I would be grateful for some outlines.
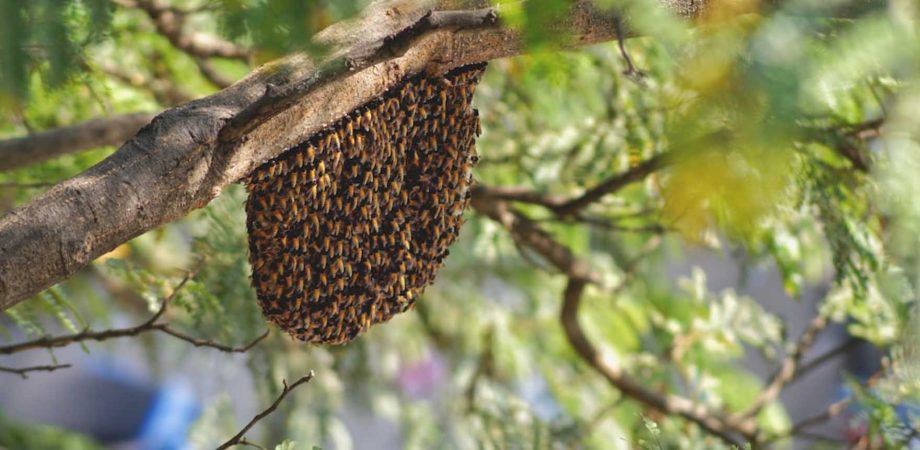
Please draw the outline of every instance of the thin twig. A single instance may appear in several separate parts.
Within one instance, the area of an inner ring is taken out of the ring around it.
[[[244,436],[257,422],[274,412],[279,405],[289,393],[302,384],[309,382],[314,377],[314,372],[311,370],[308,374],[302,377],[289,386],[286,381],[282,381],[284,387],[281,393],[271,405],[260,413],[255,416],[234,436],[217,448],[217,450],[223,450],[242,443],[246,442]]]
[[[836,347],[802,364],[796,372],[791,383],[803,377],[810,372],[836,357],[844,353],[862,341],[852,337]]]
[[[612,176],[579,196],[568,199],[558,195],[538,192],[525,187],[492,186],[488,187],[478,185],[478,194],[497,199],[539,205],[548,209],[557,215],[559,219],[581,219],[580,211],[589,205],[598,201],[607,195],[612,194],[631,184],[642,180],[651,174],[670,165],[668,154],[659,154],[639,163],[625,171]]]
[[[750,419],[757,415],[767,404],[778,396],[786,385],[794,379],[800,367],[802,359],[807,351],[811,348],[817,336],[828,324],[827,318],[818,313],[809,324],[792,349],[783,360],[780,367],[771,378],[765,389],[760,392],[752,404],[745,410],[734,416],[732,420],[739,422]]]
[[[852,401],[849,397],[831,404],[819,413],[804,419],[793,425],[788,431],[773,435],[761,441],[762,444],[766,446],[770,443],[783,438],[791,436],[801,435],[805,429],[826,422],[840,414],[849,406]]]
[[[605,196],[613,193],[628,185],[644,179],[649,175],[665,167],[669,164],[668,157],[666,154],[658,154],[636,165],[624,172],[616,175],[603,182],[581,195],[558,206],[553,209],[556,214],[562,216],[569,215],[573,215],[585,207],[599,200]]]
[[[0,372],[19,375],[23,379],[28,379],[28,373],[40,371],[49,372],[72,367],[72,364],[56,364],[52,365],[46,365],[32,366],[20,368],[0,367]]]
[[[614,22],[617,38],[618,47],[622,57],[626,64],[627,68],[623,73],[626,77],[640,83],[645,74],[645,73],[636,67],[625,45],[626,36],[621,17],[617,16]]]
[[[269,330],[244,346],[240,347],[233,347],[218,343],[193,337],[171,328],[165,323],[158,322],[165,312],[169,304],[195,273],[189,272],[163,301],[158,311],[146,321],[136,326],[127,328],[98,331],[85,330],[79,333],[53,337],[47,336],[33,340],[5,346],[0,346],[0,354],[10,354],[38,348],[57,348],[84,341],[101,341],[118,338],[136,336],[145,332],[158,331],[170,335],[198,347],[207,347],[230,353],[239,353],[246,352],[268,336]]]

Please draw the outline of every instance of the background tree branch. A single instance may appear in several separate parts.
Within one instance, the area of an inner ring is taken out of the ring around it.
[[[229,353],[245,353],[268,336],[268,330],[244,346],[236,347],[218,343],[213,341],[194,337],[179,331],[160,321],[170,303],[185,286],[193,274],[188,274],[175,287],[169,295],[164,298],[160,307],[154,315],[144,322],[132,327],[95,331],[87,330],[74,334],[59,336],[46,336],[33,340],[4,346],[0,346],[0,354],[11,354],[41,348],[49,349],[62,347],[83,341],[101,341],[126,337],[131,337],[150,332],[161,332],[169,335],[198,347],[207,347]]]
[[[622,368],[613,364],[599,352],[586,336],[578,321],[578,310],[584,285],[593,284],[604,287],[601,277],[588,263],[575,256],[568,248],[556,241],[524,215],[510,207],[507,201],[490,195],[490,187],[476,186],[471,205],[478,212],[496,221],[509,231],[515,241],[534,250],[565,275],[569,280],[564,296],[560,319],[571,346],[584,361],[627,397],[658,411],[683,417],[730,444],[739,446],[754,437],[755,427],[752,421],[733,423],[687,398],[671,394],[660,394],[647,388],[625,372]],[[628,180],[607,191],[611,194],[631,183],[642,179],[650,173],[643,164],[639,169],[622,174],[615,178]]]
[[[308,374],[302,377],[289,386],[285,380],[282,381],[283,386],[283,390],[272,404],[260,413],[254,416],[238,433],[218,447],[217,450],[223,450],[245,442],[245,435],[255,424],[275,411],[287,395],[299,386],[309,382],[315,376],[312,370]]]
[[[28,379],[28,374],[31,372],[50,372],[62,369],[70,368],[72,364],[53,364],[51,365],[45,365],[31,366],[19,368],[0,367],[0,372],[19,375],[23,379]]]
[[[162,0],[118,0],[118,4],[124,7],[138,8],[146,13],[154,23],[158,32],[169,40],[176,47],[191,55],[204,58],[213,57],[220,57],[248,61],[249,57],[248,49],[214,36],[187,30],[185,25],[189,12],[174,8]]]
[[[120,145],[137,133],[139,129],[152,120],[155,113],[139,112],[105,117],[16,138],[0,140],[0,171],[12,170],[18,167],[34,164],[65,154],[108,145]]]

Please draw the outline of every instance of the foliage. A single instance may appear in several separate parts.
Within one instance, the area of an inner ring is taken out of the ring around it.
[[[870,438],[896,449],[914,424],[898,416],[893,405],[918,400],[917,296],[920,254],[920,150],[915,121],[920,105],[916,13],[905,1],[874,9],[865,2],[788,1],[777,7],[753,2],[715,2],[742,9],[704,17],[693,27],[644,1],[597,2],[627,15],[637,36],[625,44],[644,77],[639,80],[621,75],[626,68],[615,41],[572,52],[558,52],[559,36],[548,36],[542,28],[567,2],[543,0],[508,6],[510,23],[523,29],[533,54],[492,62],[475,99],[485,130],[477,145],[483,158],[474,175],[485,186],[513,186],[544,194],[575,196],[655,155],[668,154],[673,165],[592,204],[575,216],[560,216],[538,204],[519,202],[515,207],[593,267],[607,285],[587,290],[580,316],[587,334],[618,365],[658,392],[677,393],[714,410],[742,411],[754,401],[764,381],[739,363],[754,352],[773,364],[786,355],[796,339],[764,300],[750,297],[743,286],[713,292],[707,280],[721,275],[698,268],[679,280],[668,276],[672,262],[700,248],[743,256],[743,265],[777,270],[791,303],[811,287],[828,290],[819,312],[886,353],[889,363],[872,381],[853,379],[850,392],[870,425]],[[717,448],[724,443],[678,417],[660,413],[623,395],[590,369],[569,344],[557,318],[565,276],[491,219],[473,212],[436,283],[428,288],[416,309],[374,329],[347,347],[305,347],[274,332],[245,358],[261,403],[269,403],[282,384],[314,369],[317,378],[291,396],[251,440],[280,448],[349,448],[352,442],[343,415],[356,404],[398,428],[405,448]],[[170,45],[138,10],[90,0],[26,3],[0,0],[1,19],[0,86],[0,134],[12,136],[107,114],[171,106],[154,92],[114,75],[122,72],[177,85],[197,96],[213,91],[192,56]],[[5,313],[29,336],[111,326],[112,311],[145,318],[190,269],[197,274],[179,294],[169,319],[188,332],[231,344],[246,343],[266,329],[249,284],[242,188],[232,187],[205,209],[125,244],[84,273]],[[307,47],[307,37],[327,24],[352,15],[364,2],[173,1],[203,29],[255,49],[259,61]],[[112,151],[95,149],[0,175],[0,206],[18,206],[43,188],[16,188],[16,183],[55,182],[84,170]],[[190,438],[195,447],[211,448],[239,427],[228,415],[232,397],[208,403]],[[771,402],[755,419],[764,435],[781,438],[792,425],[780,402]],[[245,73],[246,62],[217,60],[228,75]],[[412,386],[414,372],[437,380],[427,387]],[[159,342],[148,350],[159,355],[178,346]],[[99,281],[119,289],[99,292]]]

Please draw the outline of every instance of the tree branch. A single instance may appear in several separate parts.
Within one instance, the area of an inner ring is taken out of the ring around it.
[[[490,187],[487,194],[492,198],[539,205],[545,207],[561,218],[573,217],[577,215],[586,207],[608,195],[612,194],[629,185],[642,180],[651,174],[666,167],[671,163],[669,154],[665,153],[656,155],[636,165],[601,182],[581,195],[573,198],[568,199],[558,194],[554,194],[537,192],[524,187]]]
[[[24,166],[34,164],[65,154],[108,145],[120,145],[129,139],[143,126],[151,121],[155,114],[142,112],[117,115],[96,119],[64,127],[52,129],[21,137],[0,140],[0,171],[12,170]]]
[[[418,22],[441,2],[409,2],[392,0],[373,4],[365,17],[335,25],[316,37],[335,50],[327,61],[315,68],[304,55],[294,55],[261,68],[231,87],[212,95],[163,112],[112,156],[82,174],[61,183],[36,197],[33,201],[0,219],[0,309],[5,309],[66,278],[97,257],[136,236],[208,204],[227,185],[241,179],[265,161],[298,144],[336,120],[376,98],[408,76],[427,70],[442,71],[473,63],[519,54],[526,50],[516,31],[497,24],[467,29],[455,26],[423,27],[408,43],[392,38]],[[550,31],[567,32],[572,48],[615,38],[609,17],[593,9],[588,1],[575,2],[570,14],[553,25]],[[674,0],[663,3],[690,17],[707,2]],[[479,0],[442,0],[455,8],[474,4],[471,15],[481,14]],[[290,92],[294,103],[272,96],[273,92]],[[243,130],[238,139],[231,139]]]
[[[598,351],[588,339],[578,321],[578,310],[580,306],[581,296],[586,283],[582,280],[574,279],[569,280],[564,293],[560,317],[567,339],[578,355],[612,385],[625,395],[664,414],[680,416],[692,422],[731,445],[740,447],[753,437],[753,430],[742,430],[731,425],[703,407],[686,398],[668,394],[660,394],[646,388],[625,373],[622,368],[613,364]]]
[[[232,85],[234,81],[222,74],[215,68],[210,60],[205,58],[196,57],[194,59],[199,71],[204,77],[206,79],[215,86],[221,89],[224,89]]]
[[[0,367],[0,372],[19,375],[23,379],[28,379],[28,373],[38,371],[51,372],[56,370],[68,368],[72,367],[72,364],[55,364],[53,365],[43,365],[18,368]]]
[[[670,163],[666,154],[658,154],[642,162],[623,173],[610,178],[591,189],[590,189],[580,196],[555,207],[553,209],[559,216],[573,215],[587,206],[599,200],[603,197],[619,190],[628,185],[641,180],[645,178],[649,175],[665,167]]]
[[[780,367],[772,377],[765,389],[761,391],[748,408],[731,419],[739,422],[753,418],[771,401],[775,399],[782,391],[785,386],[795,378],[805,353],[810,349],[818,335],[828,324],[827,318],[818,313],[808,325],[796,343],[783,360]]]
[[[0,354],[11,354],[39,348],[57,348],[84,341],[101,341],[125,337],[131,337],[153,331],[158,331],[172,336],[198,347],[207,347],[229,353],[242,353],[249,350],[268,336],[268,330],[264,333],[243,347],[233,347],[211,341],[193,337],[171,328],[167,324],[158,321],[165,313],[169,304],[190,279],[191,273],[183,279],[163,301],[157,312],[146,321],[134,327],[96,331],[85,330],[79,333],[54,337],[48,336],[29,341],[4,346],[0,346]]]
[[[185,30],[184,26],[187,18],[187,12],[173,8],[167,3],[160,0],[127,0],[118,2],[123,6],[133,7],[143,10],[153,22],[159,34],[167,38],[173,46],[193,56],[206,58],[213,57],[219,57],[249,61],[249,51],[245,48],[211,35]]]
[[[578,309],[583,288],[588,283],[604,286],[601,277],[585,262],[578,258],[566,247],[555,240],[522,214],[512,209],[506,201],[489,196],[489,187],[477,186],[474,190],[471,204],[476,211],[502,224],[519,244],[532,248],[569,278],[560,317],[568,339],[578,355],[594,369],[606,378],[608,382],[630,398],[663,413],[681,416],[731,444],[740,446],[745,440],[753,437],[755,428],[751,422],[733,425],[690,400],[682,397],[657,393],[646,388],[626,374],[622,368],[613,365],[600,355],[584,334],[577,320]]]
[[[309,382],[314,376],[313,370],[310,373],[302,377],[289,386],[286,381],[282,380],[283,386],[283,390],[273,403],[263,411],[255,416],[233,437],[218,447],[217,450],[224,450],[233,446],[245,443],[245,435],[257,422],[274,412],[288,394],[300,385]]]

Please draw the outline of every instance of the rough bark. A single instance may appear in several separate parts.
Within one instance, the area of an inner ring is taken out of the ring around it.
[[[97,257],[132,238],[208,204],[227,185],[237,181],[264,162],[300,142],[348,112],[373,99],[405,77],[425,70],[442,71],[472,63],[519,54],[525,50],[515,32],[497,23],[464,27],[468,24],[413,28],[430,10],[480,9],[483,2],[474,0],[387,1],[374,3],[363,18],[336,25],[317,37],[337,50],[318,67],[299,54],[260,68],[241,81],[220,92],[161,113],[113,155],[82,174],[61,183],[0,220],[0,308],[5,309],[66,278]],[[576,2],[570,15],[561,19],[550,32],[569,32],[573,48],[616,38],[612,17],[598,13],[588,2]],[[695,16],[706,3],[698,0],[668,0],[661,3],[682,15]],[[243,123],[233,120],[242,113],[251,114],[255,107],[258,112]],[[275,96],[276,92],[287,92],[298,100]]]

